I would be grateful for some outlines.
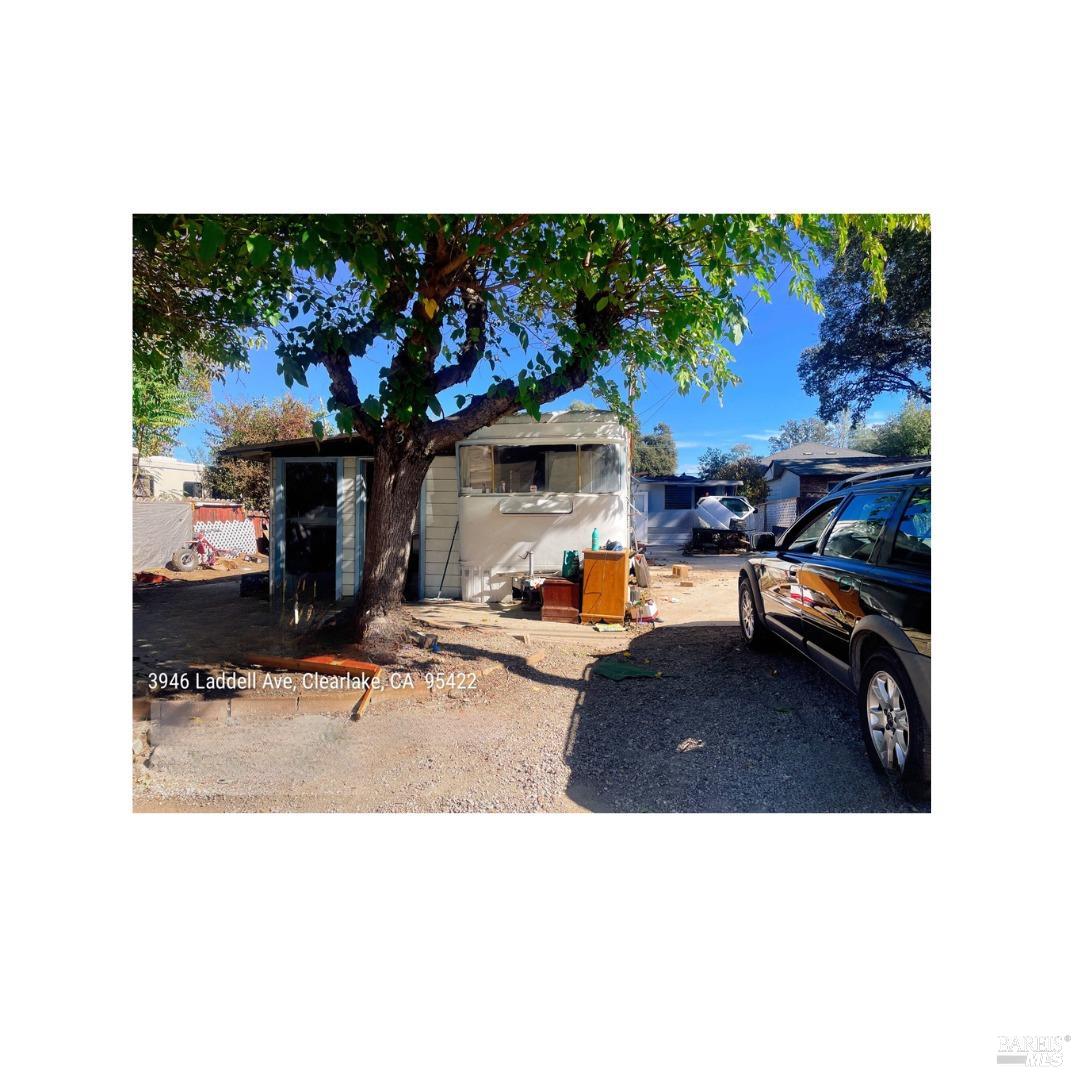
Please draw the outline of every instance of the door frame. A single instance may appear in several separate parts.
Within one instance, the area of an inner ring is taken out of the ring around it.
[[[373,456],[364,457],[358,456],[354,460],[354,527],[355,531],[354,564],[355,595],[359,596],[363,586],[363,572],[365,551],[367,500],[366,469],[367,463],[375,461]],[[340,599],[340,580],[339,578],[338,595]],[[339,476],[343,475],[343,465]]]
[[[317,456],[274,457],[274,527],[276,535],[275,545],[277,556],[274,572],[271,576],[271,594],[275,588],[283,592],[285,581],[285,491],[286,465],[292,463],[312,464],[316,462],[335,466],[336,474],[335,541],[335,572],[334,595],[336,600],[342,599],[343,558],[344,461],[343,457]],[[359,522],[356,526],[359,532]]]

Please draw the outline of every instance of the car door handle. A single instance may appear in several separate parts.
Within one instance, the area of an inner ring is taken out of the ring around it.
[[[850,591],[854,586],[854,579],[847,576],[841,576],[837,579],[838,587],[843,591]]]

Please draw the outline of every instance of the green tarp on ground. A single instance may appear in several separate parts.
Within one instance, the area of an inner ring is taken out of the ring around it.
[[[613,658],[606,658],[597,662],[593,669],[593,673],[616,681],[628,678],[653,678],[660,677],[661,673],[655,670],[642,667],[635,664]]]

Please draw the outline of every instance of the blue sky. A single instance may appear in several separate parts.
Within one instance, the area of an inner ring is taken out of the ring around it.
[[[639,400],[638,411],[645,432],[662,420],[671,426],[678,446],[680,471],[696,471],[699,456],[706,447],[726,448],[737,442],[749,443],[757,455],[769,452],[768,437],[784,420],[812,416],[817,412],[817,401],[803,393],[796,371],[800,351],[818,340],[819,317],[803,302],[788,295],[786,280],[773,288],[772,304],[751,300],[750,331],[734,350],[734,370],[742,381],[726,390],[721,402],[714,396],[703,404],[700,392],[691,391],[685,398],[674,392],[673,379],[655,372],[649,374],[649,387]],[[267,348],[250,353],[250,371],[229,373],[223,384],[214,385],[214,400],[246,401],[256,397],[273,398],[285,392],[284,380],[277,373],[272,340]],[[180,431],[181,444],[174,452],[177,457],[200,459],[205,457],[205,425],[199,421]],[[293,395],[317,407],[329,395],[328,380],[320,368],[308,371],[309,388],[294,386]],[[386,362],[386,353],[372,353],[354,366],[362,396],[376,388],[378,368]],[[881,395],[866,419],[873,423],[898,410],[903,403],[902,395]],[[490,368],[482,363],[468,389],[482,392],[490,382]],[[544,407],[548,410],[564,407],[572,400],[593,401],[587,391],[578,391]],[[506,374],[514,375],[521,368],[520,355],[501,362]],[[442,395],[447,412],[454,411],[453,394]],[[615,378],[615,366],[606,373]]]

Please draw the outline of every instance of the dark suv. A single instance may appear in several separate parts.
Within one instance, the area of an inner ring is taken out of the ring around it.
[[[787,529],[778,544],[770,534],[756,534],[750,539],[753,550],[739,581],[739,617],[745,639],[752,648],[762,647],[774,636],[788,642],[857,695],[862,732],[873,761],[879,768],[899,774],[904,789],[914,797],[928,797],[930,784],[931,528],[931,483],[929,462],[916,466],[862,474],[836,487]]]

